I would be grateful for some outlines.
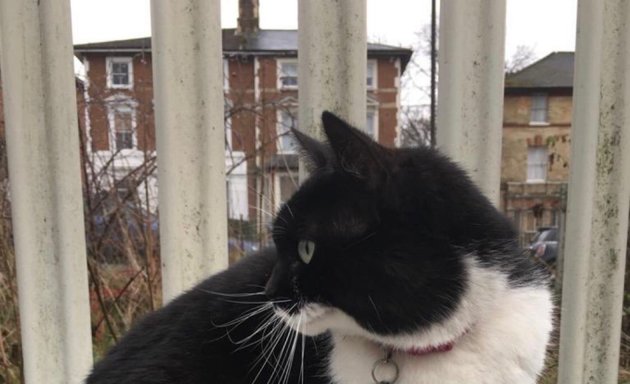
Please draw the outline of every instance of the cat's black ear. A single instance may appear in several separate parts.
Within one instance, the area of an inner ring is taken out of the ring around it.
[[[328,153],[329,151],[326,145],[316,140],[296,129],[292,128],[291,130],[298,143],[306,162],[307,169],[311,172],[325,167],[329,164],[328,157]]]
[[[335,157],[337,165],[343,170],[347,172],[364,178],[368,178],[386,171],[384,149],[367,135],[330,112],[326,111],[322,115],[323,127]]]

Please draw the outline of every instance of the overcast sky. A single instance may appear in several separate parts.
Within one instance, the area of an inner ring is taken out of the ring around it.
[[[577,8],[577,0],[507,0],[506,39],[506,57],[510,57],[518,45],[525,45],[533,48],[536,57],[540,58],[554,51],[574,51]],[[143,37],[149,36],[151,32],[150,19],[150,0],[71,0],[72,10],[73,34],[75,43],[82,43]],[[430,22],[430,0],[367,0],[368,8],[368,40],[413,48],[418,42],[417,33]],[[260,8],[260,27],[264,29],[297,29],[297,0],[259,0]],[[236,24],[238,0],[221,0],[222,28],[234,28]]]
[[[511,55],[518,44],[532,46],[539,58],[553,51],[574,50],[575,38],[576,0],[507,0],[507,17],[506,55]],[[150,36],[150,0],[71,0],[73,15],[73,35],[76,43],[81,43]],[[426,24],[430,23],[430,0],[368,0],[368,35],[370,39],[405,46],[413,46],[417,40],[416,33]],[[297,29],[297,0],[260,0],[260,27],[268,29]],[[233,28],[236,24],[238,0],[221,0],[222,26],[226,28]]]

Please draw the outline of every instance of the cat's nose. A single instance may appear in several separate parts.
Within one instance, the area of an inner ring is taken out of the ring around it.
[[[288,278],[286,273],[281,266],[277,265],[274,269],[267,283],[265,288],[265,292],[268,298],[272,300],[283,298],[289,298],[290,294],[290,285],[288,282]]]

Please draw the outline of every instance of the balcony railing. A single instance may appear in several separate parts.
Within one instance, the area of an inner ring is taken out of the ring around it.
[[[2,72],[16,253],[25,383],[81,383],[92,362],[85,247],[82,213],[76,102],[74,87],[69,0],[1,0]],[[571,172],[569,190],[560,357],[560,383],[615,383],[617,378],[630,181],[630,8],[626,0],[579,0]],[[167,301],[203,277],[227,267],[227,254],[222,61],[219,0],[152,0],[152,7],[156,114],[159,166],[164,295]],[[491,199],[498,203],[499,192],[505,15],[505,0],[443,0],[440,19],[439,147],[462,164]],[[365,126],[366,0],[300,0],[299,9],[300,126],[320,136],[319,115],[323,109],[334,110],[358,126]]]

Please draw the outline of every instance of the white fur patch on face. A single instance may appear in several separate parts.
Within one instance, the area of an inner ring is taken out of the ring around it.
[[[309,336],[314,336],[326,332],[329,328],[329,318],[336,310],[335,308],[317,303],[310,303],[303,306],[297,313],[292,315],[281,309],[275,307],[275,313],[288,325],[295,330]]]

